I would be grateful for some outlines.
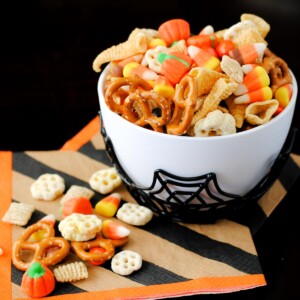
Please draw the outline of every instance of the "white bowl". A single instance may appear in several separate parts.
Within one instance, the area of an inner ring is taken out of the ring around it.
[[[283,112],[267,123],[246,131],[224,136],[206,137],[198,137],[176,136],[157,132],[134,125],[109,109],[105,102],[103,91],[104,83],[108,67],[102,73],[98,82],[98,92],[102,119],[107,136],[111,139],[115,153],[121,166],[133,182],[138,186],[145,188],[149,187],[152,183],[155,170],[162,169],[174,175],[185,177],[191,177],[203,175],[212,172],[216,174],[219,186],[225,192],[243,196],[249,192],[268,172],[279,154],[289,132],[294,112],[297,95],[297,83],[293,73],[293,95],[288,105]]]

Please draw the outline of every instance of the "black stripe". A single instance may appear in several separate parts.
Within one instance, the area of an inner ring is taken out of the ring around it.
[[[296,180],[300,174],[300,169],[290,156],[287,160],[279,175],[279,179],[281,183],[287,191],[289,190]]]
[[[91,142],[89,142],[83,146],[79,149],[79,152],[106,165],[111,166],[112,166],[112,164],[108,155],[105,149],[95,149],[95,148]]]
[[[254,235],[259,229],[263,224],[266,221],[267,217],[261,206],[256,202],[247,205],[236,212],[232,214],[229,215],[227,219],[232,221],[246,226],[249,227],[251,234]]]
[[[258,274],[262,273],[261,267],[257,256],[246,252],[241,249],[229,244],[217,241],[214,240],[204,235],[198,233],[188,228],[175,223],[154,218],[152,221],[145,225],[143,229],[167,240],[181,247],[207,258],[224,263],[248,274]]]
[[[71,284],[72,283],[64,283],[56,282],[55,288],[53,292],[49,295],[47,296],[52,296],[68,294],[74,294],[79,293],[86,292],[86,290],[84,290]],[[22,281],[22,279],[24,272],[20,270],[18,270],[13,264],[11,267],[11,281],[15,284],[20,286]]]
[[[66,188],[65,190],[69,189],[73,185],[77,185],[89,188],[90,189],[89,183],[81,180],[68,174],[55,169],[38,161],[22,152],[18,152],[13,154],[13,170],[21,173],[36,180],[40,175],[47,173],[54,173],[59,175],[64,178]],[[90,199],[93,206],[95,206],[98,201],[107,196],[98,192],[94,191],[95,192],[94,196]]]

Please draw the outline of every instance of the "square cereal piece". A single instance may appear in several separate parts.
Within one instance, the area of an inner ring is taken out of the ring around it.
[[[84,197],[90,199],[95,195],[94,191],[88,188],[82,186],[72,185],[67,191],[60,201],[61,204],[65,203],[66,201],[72,198],[79,197]]]
[[[2,219],[3,222],[5,222],[21,226],[23,226],[27,224],[31,217],[33,212],[34,212],[35,208],[32,204],[20,203],[18,203],[12,202],[8,210],[5,214]]]

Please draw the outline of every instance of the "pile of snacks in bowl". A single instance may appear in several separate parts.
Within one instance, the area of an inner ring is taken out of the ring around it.
[[[200,29],[198,34],[192,35],[189,23],[182,19],[171,19],[161,24],[157,30],[153,29],[137,28],[132,31],[126,41],[103,51],[93,61],[93,70],[100,73],[102,64],[110,62],[106,78],[105,101],[109,109],[136,125],[162,133],[201,137],[234,134],[267,123],[283,111],[288,104],[293,93],[292,77],[286,61],[276,55],[270,50],[266,38],[271,26],[259,16],[245,13],[241,15],[240,21],[225,29],[217,31],[210,25]]]
[[[297,96],[297,82],[286,61],[272,52],[266,39],[271,26],[259,16],[247,13],[240,15],[240,20],[228,28],[215,31],[212,25],[203,24],[200,28],[191,30],[189,23],[182,19],[172,19],[161,23],[157,29],[135,28],[129,35],[128,39],[99,53],[93,63],[94,71],[101,72],[98,84],[98,91],[102,126],[101,131],[110,157],[133,197],[141,204],[148,206],[157,213],[186,221],[201,221],[198,212],[218,211],[233,204],[247,203],[256,200],[265,193],[277,177],[277,172],[284,164],[282,158],[289,157],[284,149],[291,149],[287,145],[293,140],[289,134]]]

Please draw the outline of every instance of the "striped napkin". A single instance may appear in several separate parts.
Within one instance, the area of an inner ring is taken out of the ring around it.
[[[252,237],[284,197],[300,173],[300,156],[291,154],[279,177],[267,193],[247,211],[247,216],[241,216],[237,219],[222,219],[213,224],[188,224],[163,220],[155,216],[149,223],[142,227],[126,225],[131,231],[129,243],[122,248],[139,252],[143,258],[143,264],[140,270],[128,276],[120,276],[111,271],[110,260],[99,266],[93,266],[86,263],[90,278],[70,283],[57,283],[54,291],[46,299],[112,299],[158,299],[201,294],[225,293],[254,288],[267,285],[262,271]],[[59,199],[48,202],[32,199],[29,187],[42,173],[57,173],[65,179],[66,191],[72,184],[89,187],[88,180],[94,171],[111,166],[100,131],[100,117],[96,117],[58,151],[36,151],[16,152],[0,151],[0,195],[1,199],[0,214],[1,220],[12,201],[33,204],[36,209],[27,225],[23,227],[0,222],[0,246],[5,253],[0,258],[0,294],[6,299],[26,299],[20,288],[23,272],[15,268],[11,263],[11,248],[13,243],[24,230],[47,214],[55,214],[58,223],[61,219]],[[114,191],[121,194],[123,202],[135,202],[123,184]],[[62,263],[77,261],[80,259],[71,251]],[[91,200],[93,206],[106,195],[96,193]],[[56,235],[61,235],[56,229]]]

